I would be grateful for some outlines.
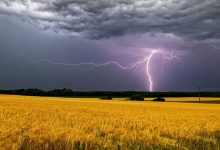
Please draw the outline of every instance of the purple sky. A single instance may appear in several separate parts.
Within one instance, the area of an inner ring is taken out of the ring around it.
[[[1,0],[0,6],[0,89],[29,88],[40,88],[45,89],[64,88],[70,88],[74,90],[112,90],[117,91],[138,90],[149,91],[149,82],[146,73],[146,63],[130,70],[124,70],[114,64],[94,68],[91,70],[83,70],[73,66],[65,65],[56,65],[48,62],[67,64],[78,64],[88,62],[99,64],[105,63],[111,61],[119,62],[123,67],[149,56],[151,50],[156,49],[177,56],[179,59],[166,60],[163,65],[163,58],[161,54],[156,54],[151,60],[149,69],[154,84],[153,91],[194,91],[199,86],[204,90],[220,90],[220,4],[219,0],[181,0],[183,1],[171,0],[167,1],[161,0],[69,0]]]

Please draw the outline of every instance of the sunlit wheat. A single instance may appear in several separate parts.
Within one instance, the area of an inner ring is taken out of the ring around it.
[[[139,102],[123,101],[123,99],[115,99],[111,101],[105,101],[97,99],[69,98],[55,98],[37,97],[15,96],[0,95],[0,149],[90,149],[216,149],[220,149],[220,104],[190,103],[166,102],[165,103],[149,102]],[[169,99],[176,101],[184,98]]]

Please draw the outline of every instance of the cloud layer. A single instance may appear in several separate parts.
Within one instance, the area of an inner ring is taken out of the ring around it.
[[[220,38],[220,1],[218,0],[153,0],[82,0],[8,0],[0,0],[0,13],[17,16],[43,29],[52,31],[70,36],[76,36],[94,39],[106,38],[131,34],[136,34],[149,33],[153,34],[158,33],[167,33],[176,35],[184,38],[197,40],[218,39]]]

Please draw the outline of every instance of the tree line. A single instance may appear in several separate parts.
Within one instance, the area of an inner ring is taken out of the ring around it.
[[[113,91],[115,92],[107,91],[74,91],[70,89],[65,88],[61,89],[57,89],[51,90],[46,91],[41,89],[35,88],[31,88],[29,89],[25,89],[5,90],[0,90],[0,94],[7,94],[18,95],[37,96],[46,96],[65,97],[101,97],[105,96],[118,97],[130,97],[134,95],[139,95],[143,97],[198,97],[200,93],[201,98],[202,97],[220,97],[220,92],[210,92],[204,91],[199,93],[197,92],[155,92],[135,91],[124,91],[120,92]]]

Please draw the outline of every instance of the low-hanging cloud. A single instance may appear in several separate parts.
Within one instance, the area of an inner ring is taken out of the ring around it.
[[[94,39],[106,38],[131,34],[154,33],[170,33],[181,37],[198,40],[209,39],[220,39],[220,0],[181,0],[183,1],[175,0],[0,0],[0,13],[17,16],[43,29],[52,31],[70,36],[76,36]]]

